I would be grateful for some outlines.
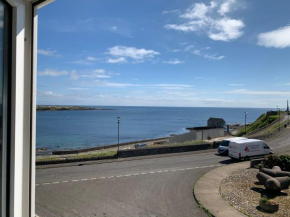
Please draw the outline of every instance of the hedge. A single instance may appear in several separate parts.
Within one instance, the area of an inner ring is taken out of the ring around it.
[[[268,168],[272,168],[274,166],[278,166],[284,171],[290,171],[290,155],[268,155],[264,157],[264,167]]]

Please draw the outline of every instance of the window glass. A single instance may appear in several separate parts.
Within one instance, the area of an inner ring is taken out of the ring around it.
[[[223,140],[220,145],[221,146],[228,147],[230,142],[230,141]]]
[[[0,196],[1,194],[0,201],[0,213],[2,213],[2,182],[3,176],[2,172],[3,170],[2,166],[3,166],[3,142],[2,132],[3,130],[3,73],[4,69],[3,62],[3,47],[4,41],[3,43],[3,39],[4,15],[4,6],[2,2],[0,2],[0,172],[1,170],[0,179]]]

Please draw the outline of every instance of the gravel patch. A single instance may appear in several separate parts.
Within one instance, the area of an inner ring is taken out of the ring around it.
[[[266,191],[265,187],[259,183],[256,177],[258,170],[256,169],[248,169],[246,170],[240,170],[233,173],[222,181],[220,187],[220,192],[223,198],[225,198],[235,208],[249,216],[258,217],[274,217],[290,217],[290,189],[284,190],[278,195],[274,195]],[[273,199],[279,203],[279,211],[275,213],[266,213],[261,210],[259,206],[259,203],[261,196],[266,196],[270,199]]]

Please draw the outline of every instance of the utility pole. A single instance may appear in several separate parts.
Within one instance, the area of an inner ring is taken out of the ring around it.
[[[243,113],[245,114],[245,136],[247,133],[247,131],[246,126],[247,128],[246,124],[247,112]]]
[[[279,132],[280,130],[280,121],[281,123],[280,118],[280,108],[278,109],[279,115]]]
[[[119,159],[119,137],[120,133],[119,135],[120,127],[120,117],[117,117],[118,131],[118,145],[117,156]]]
[[[288,123],[288,127],[289,125],[289,108],[288,99],[287,102],[287,109]]]

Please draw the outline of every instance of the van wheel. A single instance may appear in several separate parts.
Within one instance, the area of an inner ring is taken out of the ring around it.
[[[246,160],[244,161],[249,161],[250,160],[248,156],[247,155],[244,159]]]

